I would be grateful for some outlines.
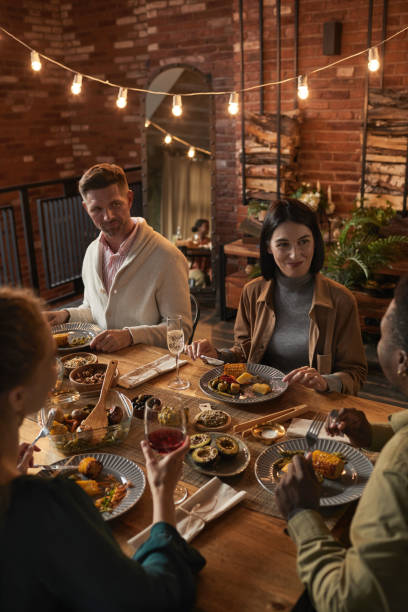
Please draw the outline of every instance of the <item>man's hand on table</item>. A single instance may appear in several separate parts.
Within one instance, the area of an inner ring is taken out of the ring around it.
[[[97,335],[90,344],[90,348],[98,351],[107,352],[105,353],[115,352],[121,349],[129,346],[134,343],[129,329],[113,329],[111,330],[106,330]]]
[[[372,440],[372,428],[365,415],[364,412],[355,409],[344,408],[339,411],[339,413],[335,420],[329,419],[327,422],[326,428],[328,433],[333,436],[344,433],[349,437],[352,444],[359,447],[369,447]]]
[[[278,507],[285,519],[288,520],[298,511],[306,509],[318,510],[319,506],[320,492],[320,486],[313,470],[311,454],[305,458],[299,455],[295,455],[288,467],[287,473],[281,479],[276,489],[276,499]]]
[[[69,313],[68,310],[63,309],[65,310],[49,311],[45,311],[44,314],[45,317],[51,326],[62,324],[68,321],[69,317]]]

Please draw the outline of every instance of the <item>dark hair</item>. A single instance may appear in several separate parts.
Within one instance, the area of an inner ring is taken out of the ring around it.
[[[79,181],[78,188],[83,199],[85,199],[86,193],[91,190],[105,188],[113,184],[118,184],[119,189],[128,191],[129,189],[128,182],[124,170],[117,165],[105,163],[100,163],[89,168],[83,175]]]
[[[394,297],[395,307],[392,318],[392,342],[396,347],[400,347],[408,353],[408,276],[402,276],[395,291]]]
[[[32,377],[38,364],[43,356],[46,338],[50,331],[49,327],[41,311],[43,304],[30,290],[1,287],[0,292],[0,343],[1,349],[0,372],[0,393],[6,392],[27,381]]]
[[[209,224],[209,223],[208,219],[197,219],[194,224],[194,225],[191,229],[191,231],[195,232],[198,231],[199,227],[205,223]]]
[[[316,213],[307,205],[296,199],[281,199],[272,204],[269,209],[263,223],[260,239],[260,264],[263,277],[267,280],[274,278],[276,269],[276,265],[274,257],[268,251],[268,247],[273,234],[276,228],[282,223],[289,221],[307,226],[311,230],[314,240],[314,254],[311,263],[310,272],[315,273],[320,271],[324,262],[324,244],[319,227]]]

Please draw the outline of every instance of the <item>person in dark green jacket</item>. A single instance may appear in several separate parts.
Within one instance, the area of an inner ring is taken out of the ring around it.
[[[131,559],[124,555],[90,498],[74,482],[60,478],[48,479],[23,474],[32,457],[26,446],[18,446],[18,429],[25,417],[39,410],[56,380],[55,345],[49,327],[41,313],[41,303],[28,291],[1,287],[0,294],[0,583],[0,607],[2,611],[24,612],[29,610],[98,612],[190,610],[195,600],[195,576],[205,564],[203,557],[183,540],[176,530],[173,491],[180,474],[183,458],[188,448],[188,440],[182,447],[158,461],[148,446],[143,442],[147,473],[153,499],[153,525],[150,537]]]

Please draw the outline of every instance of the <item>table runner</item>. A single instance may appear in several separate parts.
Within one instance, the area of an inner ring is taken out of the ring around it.
[[[247,436],[244,440],[248,447],[251,457],[250,462],[245,471],[238,475],[230,477],[221,477],[225,482],[238,490],[242,489],[247,491],[247,496],[242,503],[250,509],[275,517],[282,518],[277,506],[275,496],[265,491],[257,481],[254,470],[255,462],[259,454],[263,452],[267,446],[256,440],[251,436]],[[199,403],[210,402],[211,406],[229,413],[232,419],[231,428],[227,430],[226,434],[232,433],[232,427],[236,424],[271,412],[270,408],[252,405],[250,411],[239,409],[232,405],[219,404],[201,397],[192,397],[179,393],[177,394],[182,400],[184,406],[188,407],[189,413],[189,425],[188,430],[189,434],[197,433],[192,423],[194,417],[199,411]],[[142,419],[134,418],[128,438],[124,442],[117,446],[117,452],[139,463],[145,464],[143,455],[139,444],[144,437],[144,424]],[[184,462],[182,480],[199,488],[213,477],[201,473]],[[170,402],[174,392],[161,390],[147,384],[138,389],[139,393],[156,395]],[[343,505],[330,508],[322,508],[322,514],[330,524],[334,518],[334,524],[344,512],[347,506]],[[108,452],[115,452],[114,447],[110,446]]]

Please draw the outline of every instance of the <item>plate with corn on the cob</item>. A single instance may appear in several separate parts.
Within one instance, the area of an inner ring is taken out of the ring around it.
[[[318,478],[321,482],[321,491],[320,506],[336,506],[357,499],[361,496],[373,468],[372,464],[364,454],[352,446],[329,439],[318,439],[311,450],[313,467]],[[258,456],[255,465],[255,476],[262,487],[271,493],[275,493],[275,488],[290,462],[295,454],[306,454],[310,450],[306,438],[299,438],[276,444],[270,447]]]

